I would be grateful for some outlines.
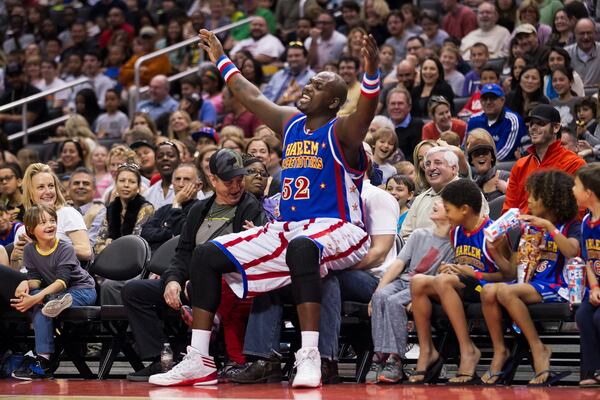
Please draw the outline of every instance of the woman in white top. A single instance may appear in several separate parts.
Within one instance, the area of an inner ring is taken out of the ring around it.
[[[57,238],[73,245],[78,259],[85,261],[92,259],[92,250],[83,216],[72,207],[67,206],[64,198],[59,188],[59,180],[48,165],[40,163],[30,164],[25,172],[23,180],[23,203],[26,211],[34,205],[43,204],[55,208],[58,217],[57,226]],[[13,267],[20,266],[22,262],[23,247],[32,240],[26,234],[23,226],[16,231],[13,253],[11,255],[11,263]]]

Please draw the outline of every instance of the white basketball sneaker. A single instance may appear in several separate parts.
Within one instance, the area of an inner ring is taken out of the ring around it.
[[[294,365],[297,369],[292,385],[293,388],[305,387],[308,388],[315,388],[321,386],[321,363],[320,354],[317,347],[306,347],[298,350],[295,354],[296,361]]]
[[[168,372],[153,375],[149,377],[149,383],[161,386],[183,386],[196,385],[200,386],[217,384],[218,378],[217,370],[213,358],[209,356],[205,356],[199,353],[195,348],[188,346],[187,353],[181,362],[175,366]]]

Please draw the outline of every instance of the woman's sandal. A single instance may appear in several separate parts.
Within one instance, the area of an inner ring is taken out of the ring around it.
[[[426,370],[422,371],[415,371],[411,376],[406,383],[407,384],[417,385],[432,384],[436,383],[441,371],[444,364],[444,360],[440,355],[437,360],[429,366]],[[412,380],[413,377],[417,377],[422,375],[423,379],[417,380]]]
[[[528,383],[528,387],[547,387],[557,383],[564,378],[570,375],[572,373],[569,371],[558,372],[548,369],[540,372],[535,375],[533,379],[539,378],[541,376],[545,374],[549,374],[547,378],[544,382],[536,383]]]
[[[481,380],[481,384],[484,386],[500,386],[506,384],[507,376],[513,367],[513,358],[509,357],[505,362],[503,366],[501,371],[493,373],[490,369],[484,375]],[[492,378],[497,378],[493,382],[489,382]],[[483,378],[487,376],[487,378],[484,382]]]
[[[589,377],[584,380],[592,380],[595,382],[593,383],[585,384],[581,384],[580,382],[579,387],[582,388],[593,388],[600,387],[600,370],[596,370],[593,376]]]
[[[455,377],[450,379],[447,383],[447,385],[452,386],[464,386],[477,385],[481,384],[481,380],[477,375],[476,373],[471,374],[467,373],[457,373]],[[466,380],[457,380],[453,381],[452,379],[456,379],[457,378],[470,378]]]

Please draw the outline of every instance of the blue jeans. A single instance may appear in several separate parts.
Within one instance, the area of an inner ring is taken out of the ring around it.
[[[274,351],[278,352],[280,347],[281,323],[284,303],[292,301],[290,285],[282,289],[254,298],[251,312],[246,331],[244,343],[244,354],[265,358],[269,358]],[[338,337],[341,324],[341,299],[338,281],[335,276],[331,275],[322,280],[322,295],[319,333],[319,350],[321,357],[331,360],[337,359],[338,347]]]
[[[37,354],[53,354],[54,350],[53,319],[45,316],[41,313],[44,304],[38,304],[33,307],[33,314],[32,319],[35,336],[35,350]],[[89,306],[95,304],[97,295],[95,288],[69,288],[65,291],[70,293],[73,299],[72,307],[81,306]],[[30,291],[32,295],[40,292],[40,289]]]
[[[336,273],[337,280],[338,280],[343,301],[352,301],[366,303],[370,302],[373,294],[376,289],[380,279],[363,270],[344,270]]]

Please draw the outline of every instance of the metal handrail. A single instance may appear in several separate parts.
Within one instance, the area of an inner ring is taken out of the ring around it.
[[[8,141],[10,142],[18,139],[24,136],[28,133],[28,134],[32,134],[37,132],[42,131],[48,128],[62,123],[69,119],[72,115],[63,115],[63,116],[44,122],[28,129],[27,132],[23,131],[18,132],[14,134],[8,135]]]
[[[136,108],[139,101],[140,89],[140,68],[142,63],[146,61],[179,49],[186,46],[194,44],[200,41],[199,35],[193,37],[158,50],[140,57],[136,61],[134,65],[134,80],[135,90],[134,97],[135,101],[134,105]],[[252,16],[218,28],[211,31],[215,34],[223,33],[232,29],[250,22],[258,17]]]
[[[0,113],[22,105],[22,131],[17,134],[23,134],[18,137],[23,137],[23,144],[27,146],[28,138],[27,106],[28,103],[47,97],[47,96],[91,81],[90,77],[82,77],[77,79],[64,84],[64,85],[54,88],[46,90],[2,106],[0,106]]]

